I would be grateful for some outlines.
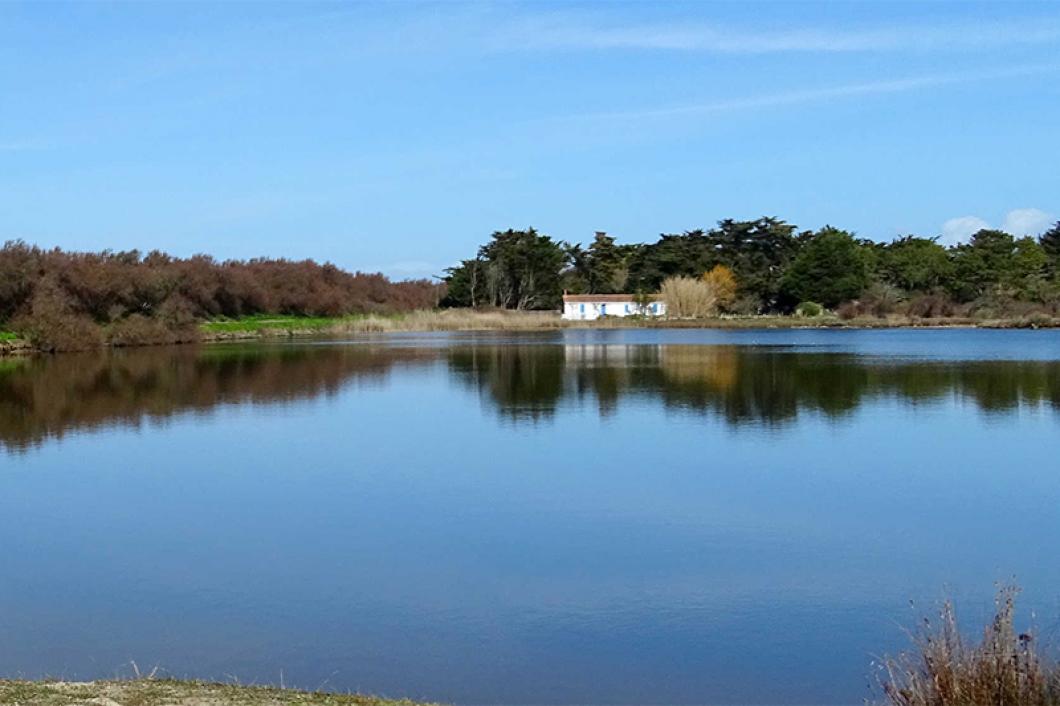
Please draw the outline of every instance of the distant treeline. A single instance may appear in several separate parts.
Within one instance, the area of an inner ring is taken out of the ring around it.
[[[898,313],[921,317],[1022,315],[1035,308],[1054,315],[1060,305],[1060,223],[1038,237],[1017,237],[998,230],[980,230],[968,243],[947,247],[930,238],[909,235],[881,244],[829,226],[816,231],[801,231],[795,226],[772,217],[750,221],[722,220],[714,229],[662,235],[655,243],[620,245],[608,234],[599,232],[587,247],[555,240],[534,230],[495,232],[475,257],[447,270],[448,293],[444,303],[451,306],[495,306],[520,309],[556,309],[564,289],[572,293],[654,293],[670,278],[700,278],[720,268],[707,282],[736,282],[732,295],[714,297],[721,313],[788,313],[804,302],[839,309],[841,315],[883,315]]]
[[[360,313],[386,313],[436,307],[445,286],[425,280],[393,282],[380,274],[350,273],[330,264],[320,264],[310,260],[258,259],[220,262],[203,255],[180,259],[157,251],[144,255],[137,251],[85,253],[45,250],[19,242],[8,242],[0,251],[0,328],[15,331],[43,349],[80,349],[107,343],[122,345],[194,340],[198,335],[198,322],[204,319],[264,314],[307,316],[336,316]]]

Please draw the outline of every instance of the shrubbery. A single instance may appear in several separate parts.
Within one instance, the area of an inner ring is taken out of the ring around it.
[[[90,348],[108,342],[116,346],[195,340],[198,320],[269,313],[299,316],[335,316],[358,313],[388,313],[435,307],[442,293],[442,286],[426,280],[392,282],[380,274],[350,273],[328,263],[265,259],[219,262],[205,255],[179,259],[156,251],[144,256],[137,252],[69,253],[57,249],[49,251],[12,241],[0,249],[0,321],[46,351]]]

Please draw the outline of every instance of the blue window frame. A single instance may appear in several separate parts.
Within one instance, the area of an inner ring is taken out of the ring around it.
[[[583,303],[584,304],[580,304],[580,313],[584,313],[585,311],[585,304]]]
[[[600,305],[600,311],[601,315],[606,315],[606,305],[605,303]]]

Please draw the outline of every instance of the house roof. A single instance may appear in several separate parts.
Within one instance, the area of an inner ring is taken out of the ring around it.
[[[634,302],[638,295],[630,294],[593,294],[571,295],[564,294],[563,299],[564,302],[583,303],[619,303]],[[658,295],[647,295],[646,298],[650,301],[657,301]]]

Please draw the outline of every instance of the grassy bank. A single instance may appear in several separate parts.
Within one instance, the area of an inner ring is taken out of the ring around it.
[[[417,311],[390,315],[360,315],[332,318],[314,318],[271,316],[259,316],[205,322],[200,326],[205,340],[222,340],[284,336],[331,334],[335,335],[364,333],[497,330],[539,330],[560,328],[565,324],[555,312],[478,311],[459,309]]]
[[[205,322],[200,326],[205,340],[221,340],[285,336],[429,331],[536,330],[568,328],[689,328],[740,329],[763,328],[892,328],[937,327],[1034,328],[1060,327],[1060,319],[1024,318],[999,319],[949,318],[920,318],[900,316],[842,318],[833,314],[810,317],[787,315],[725,316],[691,319],[642,318],[638,317],[608,317],[592,321],[566,321],[555,312],[523,312],[495,310],[443,309],[385,316],[369,315],[334,318],[316,318],[260,316]]]
[[[829,313],[814,317],[788,315],[722,316],[695,319],[605,318],[592,321],[565,321],[555,312],[527,312],[497,310],[442,309],[415,311],[401,314],[355,315],[331,318],[264,315],[204,321],[176,334],[157,327],[123,335],[107,335],[84,345],[53,348],[36,346],[12,332],[0,332],[0,355],[23,354],[39,350],[83,350],[108,346],[155,345],[159,344],[330,335],[335,336],[373,333],[451,331],[535,331],[569,328],[690,328],[739,329],[961,327],[1000,328],[1060,328],[1060,318],[1036,316],[993,319],[959,317],[927,318],[900,316],[843,318]]]
[[[281,688],[158,679],[137,679],[133,680],[85,682],[37,682],[0,680],[0,703],[9,706],[70,706],[85,704],[105,706],[416,706],[414,702],[403,700],[389,700],[370,696],[301,691]]]

